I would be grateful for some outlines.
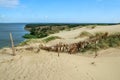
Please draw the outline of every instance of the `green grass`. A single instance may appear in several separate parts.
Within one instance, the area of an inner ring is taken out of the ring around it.
[[[60,37],[56,36],[52,36],[48,37],[42,40],[45,41],[47,44],[47,42],[57,39],[62,39]]]
[[[82,37],[89,36],[93,35],[92,34],[86,31],[82,31],[84,32],[81,32],[79,36]]]
[[[94,36],[92,34],[86,31],[81,32],[77,37],[76,35],[75,39],[83,37],[87,37]]]
[[[96,27],[96,25],[94,25],[90,27],[92,28],[90,29],[95,29]]]
[[[31,40],[32,39],[28,39],[24,41],[19,44],[18,46],[21,46],[28,45],[28,44]]]

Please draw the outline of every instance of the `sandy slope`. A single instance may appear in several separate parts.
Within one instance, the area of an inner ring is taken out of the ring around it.
[[[73,39],[82,32],[85,31],[87,31],[91,33],[102,32],[110,32],[108,33],[120,32],[120,25],[112,25],[108,26],[95,26],[97,27],[93,29],[89,28],[89,25],[88,27],[84,27],[73,30],[69,31],[62,31],[59,33],[51,35],[53,36],[59,36],[65,39]]]
[[[58,36],[62,38],[63,39],[58,40],[60,39],[48,42],[48,45],[53,45],[60,42],[67,43],[68,44],[69,43],[73,43],[85,40],[87,37],[83,37],[75,39],[75,37],[77,37],[80,33],[85,31],[90,33],[93,34],[100,32],[108,32],[110,34],[117,33],[115,32],[120,32],[120,25],[112,25],[108,26],[97,26],[93,29],[92,29],[88,26],[89,27],[84,27],[69,31],[62,31],[58,33],[50,35],[51,36]]]
[[[18,55],[14,57],[8,54],[0,54],[0,80],[120,80],[120,75],[119,77],[120,71],[120,49],[116,49],[112,48],[113,49],[103,50],[98,53],[100,54],[95,60],[92,56],[90,57],[87,56],[71,55],[63,53],[60,54],[60,57],[58,57],[56,53],[50,52],[42,51],[38,54],[27,51],[26,51],[19,53],[18,54]],[[90,64],[93,62],[95,62],[94,64]],[[111,54],[108,54],[109,53]]]
[[[94,56],[89,54],[83,55],[82,54],[76,55],[70,55],[65,53],[61,53],[59,58],[57,55],[57,53],[51,52],[47,52],[42,50],[38,53],[36,53],[33,51],[27,51],[23,49],[19,51],[17,51],[17,56],[11,56],[12,52],[11,49],[7,48],[9,49],[4,49],[0,50],[0,80],[120,80],[120,48],[112,48],[105,50],[98,51],[99,55],[95,60],[93,57]],[[88,31],[92,33],[98,32],[103,31],[101,32],[107,31],[111,33],[118,32],[120,32],[120,25],[116,25],[114,26],[98,26],[94,29],[85,28],[81,28],[76,30],[60,32],[61,33],[53,34],[54,35],[59,36],[65,39],[63,41],[69,42],[69,41],[73,42],[78,40],[74,40],[74,37],[83,31]],[[53,44],[58,42],[62,40],[54,40],[56,41],[52,41],[48,44]],[[35,44],[31,44],[31,46],[33,46],[37,47],[37,43]]]

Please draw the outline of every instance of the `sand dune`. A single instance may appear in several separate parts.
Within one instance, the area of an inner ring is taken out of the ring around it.
[[[104,50],[102,50],[98,52],[99,56],[97,58],[93,58],[93,55],[91,54],[81,54],[81,53],[74,55],[72,55],[64,53],[60,53],[60,55],[58,58],[57,53],[44,51],[42,50],[38,53],[33,52],[35,51],[29,51],[22,49],[21,50],[16,52],[18,54],[15,56],[10,55],[12,54],[12,53],[11,49],[8,48],[0,50],[0,80],[120,80],[120,49],[119,47],[117,48],[112,48]],[[99,26],[94,29],[84,28],[71,31],[59,32],[61,33],[53,34],[54,35],[60,36],[63,37],[67,42],[67,38],[69,40],[71,40],[77,35],[81,32],[85,30],[90,32],[93,33],[97,31],[107,31],[112,33],[117,32],[119,32],[120,28],[119,25],[115,25],[117,26]],[[36,44],[31,44],[31,46],[36,46]],[[54,40],[53,43],[55,42]]]
[[[50,52],[42,51],[38,54],[33,53],[28,51],[21,53],[14,57],[10,55],[6,54],[1,54],[0,57],[0,80],[69,80],[67,79],[72,80],[119,80],[120,78],[119,73],[120,75],[120,69],[119,71],[120,63],[120,49],[116,49],[112,48],[113,49],[103,50],[98,53],[100,54],[95,60],[92,56],[90,57],[87,56],[71,55],[63,53],[60,54],[60,57],[58,57],[56,53]],[[109,51],[116,51],[114,52],[110,52],[112,53],[108,54]],[[93,63],[95,64],[92,64]]]
[[[89,28],[89,25],[88,27],[84,27],[73,30],[69,31],[60,31],[62,32],[55,34],[50,35],[52,36],[59,36],[65,39],[73,39],[82,32],[85,31],[87,31],[91,33],[102,32],[110,32],[108,33],[120,32],[120,25],[113,25],[109,26],[97,26],[93,29]]]
[[[53,45],[60,42],[67,43],[73,43],[85,40],[86,39],[88,38],[86,37],[82,37],[75,39],[75,37],[76,37],[81,33],[85,31],[90,33],[93,34],[101,32],[109,32],[107,33],[111,34],[115,33],[120,32],[120,25],[112,25],[110,26],[97,26],[93,29],[92,29],[88,26],[89,27],[84,27],[69,31],[62,31],[58,33],[50,35],[51,36],[58,36],[62,38],[60,41],[59,39],[57,40],[48,42],[47,44],[49,45]]]

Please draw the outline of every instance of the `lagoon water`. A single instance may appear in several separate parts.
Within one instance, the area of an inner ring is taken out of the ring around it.
[[[24,29],[25,25],[26,24],[20,23],[1,23],[0,26],[0,48],[5,47],[10,47],[11,46],[9,34],[11,32],[13,36],[14,42],[15,46],[16,45],[25,40],[22,36],[27,33],[29,33]]]

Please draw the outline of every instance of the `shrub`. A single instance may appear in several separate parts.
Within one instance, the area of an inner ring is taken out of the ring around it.
[[[48,34],[44,33],[39,33],[41,34],[35,36],[38,38],[43,38],[48,36]]]
[[[34,38],[38,38],[35,36],[30,34],[26,34],[22,37],[25,38],[29,39]]]

